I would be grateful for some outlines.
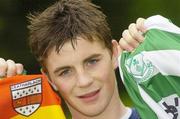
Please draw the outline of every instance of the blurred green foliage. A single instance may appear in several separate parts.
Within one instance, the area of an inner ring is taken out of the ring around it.
[[[42,11],[48,6],[52,4],[58,0],[0,0],[0,57],[7,59],[12,59],[16,61],[16,62],[20,62],[24,64],[26,69],[30,73],[39,73],[39,66],[35,59],[30,52],[27,41],[28,33],[27,26],[28,22],[26,16],[30,13],[37,11]],[[107,15],[107,19],[111,28],[113,37],[118,40],[121,36],[122,31],[127,28],[130,23],[135,22],[138,17],[142,17],[146,18],[153,15],[159,14],[164,16],[172,20],[175,24],[180,26],[180,14],[179,16],[180,8],[180,0],[170,0],[172,1],[166,0],[92,0],[92,2],[100,6],[101,6],[103,12]],[[126,92],[125,91],[121,81],[117,82],[119,86],[120,96],[126,105],[132,105]],[[119,74],[117,74],[118,80],[119,80]]]

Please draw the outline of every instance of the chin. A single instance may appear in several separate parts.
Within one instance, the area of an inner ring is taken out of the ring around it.
[[[108,104],[107,103],[102,101],[101,104],[89,105],[88,107],[87,105],[83,107],[82,105],[79,109],[79,112],[84,115],[90,117],[94,117],[102,114],[107,107]]]
[[[82,114],[89,117],[94,117],[100,115],[102,112],[103,114],[104,109],[93,109],[91,110],[87,109],[80,112],[82,113]]]

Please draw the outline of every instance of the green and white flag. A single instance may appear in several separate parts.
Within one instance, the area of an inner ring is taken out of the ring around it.
[[[145,35],[145,39],[143,43],[132,53],[128,52],[123,52],[119,58],[119,65],[121,77],[126,88],[132,100],[142,119],[180,119],[180,28],[175,25],[165,18],[161,16],[157,15],[158,16],[153,16],[149,18],[145,21],[145,26],[148,30]]]

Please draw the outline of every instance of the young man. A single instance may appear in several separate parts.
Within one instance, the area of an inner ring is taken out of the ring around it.
[[[55,90],[59,92],[64,99],[72,115],[73,119],[139,119],[138,113],[133,109],[126,107],[122,102],[119,97],[115,74],[114,70],[117,68],[117,58],[122,49],[132,50],[144,39],[138,31],[139,30],[143,31],[143,19],[137,20],[137,24],[132,24],[129,26],[129,30],[125,30],[122,35],[123,37],[120,41],[120,45],[114,40],[112,41],[111,33],[107,23],[105,15],[99,10],[99,7],[85,0],[62,0],[49,7],[45,11],[38,15],[29,17],[31,23],[28,28],[30,29],[29,45],[34,55],[42,66],[43,73],[47,75],[51,84]],[[22,73],[23,67],[21,64],[16,64],[11,60],[4,61],[1,57],[0,62],[0,75],[3,76],[7,75],[7,77]]]

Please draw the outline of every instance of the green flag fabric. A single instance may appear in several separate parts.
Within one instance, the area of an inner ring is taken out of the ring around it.
[[[175,25],[165,18],[159,15],[148,18],[145,22],[145,27],[149,30],[145,34],[145,39],[143,43],[137,48],[132,53],[124,51],[119,58],[119,66],[121,78],[133,102],[135,107],[138,111],[142,119],[180,119],[180,28]]]

